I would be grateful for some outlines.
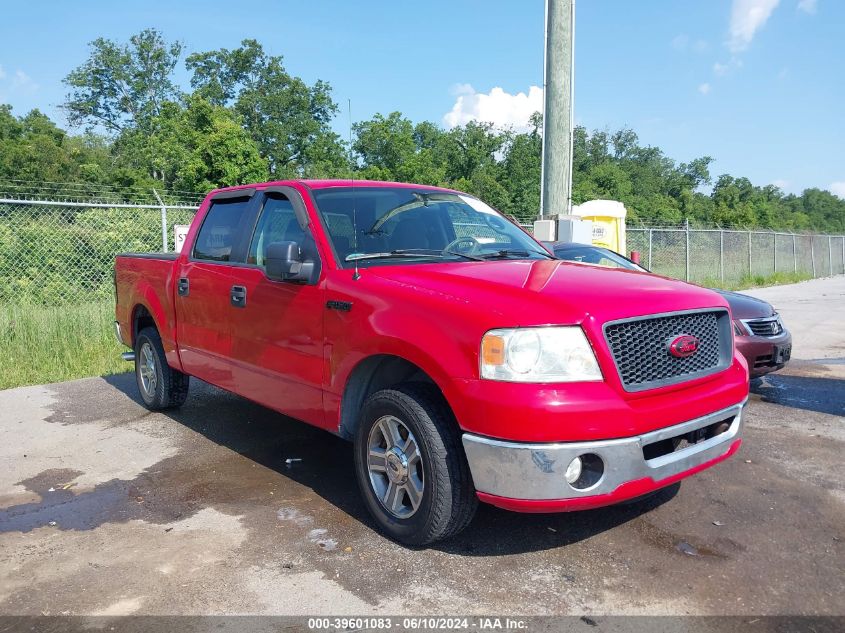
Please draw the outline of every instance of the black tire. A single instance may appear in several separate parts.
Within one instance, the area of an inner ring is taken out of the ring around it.
[[[393,539],[407,545],[420,546],[450,537],[467,527],[475,513],[478,503],[460,436],[459,428],[450,409],[438,391],[430,385],[413,383],[379,391],[371,395],[362,406],[355,436],[355,470],[361,492],[367,507],[383,532]],[[382,503],[371,482],[368,464],[371,432],[378,421],[386,416],[395,418],[412,433],[418,446],[423,476],[422,496],[417,509],[407,518],[398,517]]]
[[[136,381],[141,398],[145,406],[151,410],[161,410],[179,407],[186,401],[188,393],[190,376],[170,367],[167,363],[160,335],[154,327],[148,327],[141,330],[136,337],[135,346],[135,369]],[[144,361],[147,350],[152,355],[154,380],[146,379],[141,375],[144,370],[150,366]]]

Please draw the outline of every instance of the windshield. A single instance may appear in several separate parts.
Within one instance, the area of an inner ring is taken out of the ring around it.
[[[313,190],[313,196],[339,261],[344,267],[380,263],[483,260],[494,259],[548,259],[552,256],[519,228],[481,201],[468,195],[440,191],[393,187],[362,187],[335,187]]]
[[[579,262],[605,266],[615,268],[623,268],[645,272],[649,271],[628,259],[608,249],[584,245],[583,247],[577,246],[568,246],[564,248],[559,248],[554,250],[556,256],[562,260]]]

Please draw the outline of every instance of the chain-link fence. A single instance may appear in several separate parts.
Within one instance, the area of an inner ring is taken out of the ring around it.
[[[757,277],[768,277],[778,273],[790,273],[816,277],[845,274],[845,235],[816,235],[761,231],[745,231],[721,229],[675,228],[642,228],[628,227],[627,232],[627,250],[639,252],[641,263],[654,272],[676,278],[708,285],[730,284]]]
[[[174,247],[174,224],[189,224],[197,209],[191,206],[162,206],[109,203],[58,202],[43,200],[0,199],[0,305],[35,305],[52,306],[81,303],[113,298],[112,272],[115,253],[128,251],[139,252],[172,251]]]
[[[190,223],[197,208],[190,204],[135,204],[100,201],[94,202],[0,198],[0,306],[29,305],[54,306],[112,300],[112,274],[114,255],[120,252],[174,251],[174,225]],[[714,229],[629,227],[627,233],[627,251],[639,251],[642,264],[656,273],[709,285],[730,284],[755,276],[768,276],[774,273],[797,273],[817,277],[845,273],[845,237]]]

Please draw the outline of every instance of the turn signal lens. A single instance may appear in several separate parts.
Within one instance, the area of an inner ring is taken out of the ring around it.
[[[484,365],[498,366],[503,365],[505,361],[505,342],[503,337],[489,334],[482,339],[482,357]]]

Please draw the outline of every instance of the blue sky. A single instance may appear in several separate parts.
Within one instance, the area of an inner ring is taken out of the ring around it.
[[[247,0],[76,2],[31,0],[6,4],[0,30],[0,102],[11,103],[18,115],[36,106],[61,122],[62,78],[86,58],[88,42],[101,35],[121,42],[144,27],[157,27],[167,38],[182,40],[188,52],[235,46],[244,38],[256,38],[272,53],[284,55],[288,69],[309,81],[321,78],[332,84],[335,98],[344,107],[351,98],[353,120],[398,109],[416,121],[426,119],[445,125],[480,117],[518,126],[541,100],[544,0],[465,0],[412,2],[311,0],[294,2]],[[776,183],[787,191],[799,192],[806,187],[830,188],[845,198],[845,11],[843,0],[577,0],[576,39],[576,121],[590,128],[632,127],[644,142],[662,147],[670,157],[683,161],[705,154],[717,158],[713,172],[746,175],[756,184]],[[346,137],[346,112],[334,125]]]

